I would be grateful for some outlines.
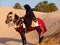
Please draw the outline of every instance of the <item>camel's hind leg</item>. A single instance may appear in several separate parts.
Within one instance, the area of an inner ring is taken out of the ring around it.
[[[39,37],[39,42],[40,44],[43,38],[42,36],[41,38],[41,34],[42,30],[40,27],[40,26],[35,30],[37,30]]]

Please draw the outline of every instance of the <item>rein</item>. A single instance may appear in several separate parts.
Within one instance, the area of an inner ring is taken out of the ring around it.
[[[19,17],[18,19],[15,23],[17,24],[20,19]]]

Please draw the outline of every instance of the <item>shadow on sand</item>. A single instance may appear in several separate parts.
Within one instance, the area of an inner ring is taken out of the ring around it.
[[[17,42],[21,42],[22,44],[22,41],[18,39],[8,38],[0,38],[0,43],[5,45],[9,45],[6,43],[12,41]]]
[[[21,38],[19,41],[19,39],[7,38],[0,38],[0,43],[6,45],[10,45],[6,43],[12,41],[15,41],[13,42],[18,42],[22,43],[22,42]],[[28,43],[27,44],[31,45],[35,45],[37,44]],[[18,45],[18,44],[17,43],[17,45]]]

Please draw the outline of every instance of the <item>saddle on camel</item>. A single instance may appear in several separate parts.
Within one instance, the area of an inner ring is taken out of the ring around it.
[[[26,27],[25,23],[22,24],[22,25],[25,30],[25,32],[34,31],[32,30],[38,26],[40,26],[42,30],[42,33],[40,34],[44,34],[47,30],[44,23],[40,18],[36,18],[35,22],[33,19],[31,23],[33,24],[29,25],[31,26],[27,28],[27,29],[26,31]],[[18,20],[17,25],[15,25],[15,29],[19,28],[19,24],[18,26],[19,22]],[[21,17],[21,20],[24,22],[24,17]],[[27,22],[27,24],[28,24],[28,23]]]

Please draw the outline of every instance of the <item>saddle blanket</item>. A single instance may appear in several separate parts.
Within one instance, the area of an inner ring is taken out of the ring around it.
[[[42,30],[42,34],[44,34],[47,30],[43,21],[39,18],[38,17],[36,22],[32,21],[32,22],[31,26],[34,27],[39,26],[39,24]],[[25,24],[23,22],[22,26],[23,24],[23,28],[26,28]],[[15,25],[14,29],[15,28],[19,27],[19,24],[18,26]]]
[[[39,26],[38,21],[36,22],[32,21],[32,26],[31,24],[32,27]],[[26,28],[25,24],[23,22],[22,26],[23,24],[23,28]],[[15,25],[14,28],[20,27],[19,26],[19,25]]]

